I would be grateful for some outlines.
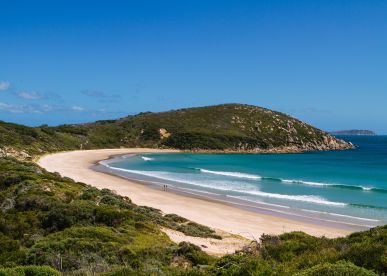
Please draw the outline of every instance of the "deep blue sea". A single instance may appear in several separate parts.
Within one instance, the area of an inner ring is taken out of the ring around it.
[[[203,154],[181,153],[143,154],[116,159],[108,163],[109,168],[117,171],[126,172],[128,177],[138,178],[183,189],[221,196],[227,199],[235,199],[257,204],[284,213],[296,213],[306,217],[316,217],[322,220],[333,221],[343,221],[354,225],[373,226],[387,223],[387,136],[346,136],[341,138],[351,142],[359,147],[352,150],[325,152],[313,152],[298,154]]]

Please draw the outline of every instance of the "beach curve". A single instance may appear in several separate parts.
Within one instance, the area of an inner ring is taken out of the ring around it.
[[[164,213],[174,213],[196,222],[210,227],[220,231],[243,237],[239,243],[232,241],[234,245],[231,249],[238,249],[245,244],[247,240],[257,239],[263,234],[271,234],[275,235],[293,231],[301,231],[315,236],[338,237],[350,234],[350,230],[297,221],[290,219],[263,214],[246,210],[211,200],[174,193],[153,188],[148,185],[93,170],[92,167],[98,162],[116,155],[129,154],[173,152],[177,150],[170,150],[139,148],[121,148],[117,149],[83,150],[56,153],[43,156],[36,162],[42,167],[51,172],[57,172],[63,176],[71,178],[76,181],[85,183],[100,189],[106,188],[115,191],[121,195],[130,197],[135,204],[148,206],[159,209]],[[231,253],[230,244],[224,245],[218,244],[214,250],[216,254]],[[174,241],[181,241],[181,236],[176,240],[176,235],[171,235],[169,231],[164,231]],[[203,240],[187,237],[188,241],[200,244]]]

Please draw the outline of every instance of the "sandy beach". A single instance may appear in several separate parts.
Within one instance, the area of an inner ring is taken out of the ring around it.
[[[174,213],[196,222],[213,228],[220,232],[228,233],[230,237],[224,239],[223,244],[214,244],[214,241],[189,237],[165,230],[169,237],[176,242],[186,240],[199,245],[205,244],[206,251],[215,254],[231,253],[253,239],[258,239],[263,234],[279,234],[292,231],[302,231],[315,236],[337,237],[347,235],[351,231],[315,224],[311,224],[284,218],[253,212],[218,202],[194,197],[190,197],[170,192],[157,190],[146,185],[104,173],[95,171],[90,168],[98,162],[115,155],[137,153],[174,152],[170,150],[162,150],[139,148],[130,149],[129,148],[116,149],[88,150],[56,153],[41,157],[37,162],[40,166],[51,172],[57,172],[76,181],[83,182],[101,189],[105,188],[113,190],[119,194],[130,197],[135,204],[149,206],[160,209],[163,213]],[[241,236],[238,243],[235,235]]]

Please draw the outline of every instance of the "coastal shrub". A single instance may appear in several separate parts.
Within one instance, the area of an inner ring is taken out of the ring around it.
[[[40,229],[40,221],[37,215],[37,212],[32,211],[24,212],[18,212],[12,209],[11,209],[4,213],[0,212],[0,232],[9,237],[13,239],[25,242],[28,242],[31,237],[37,231],[35,230]]]
[[[195,223],[190,221],[191,222],[189,222],[185,224],[180,224],[175,230],[182,232],[187,235],[197,237],[206,237],[218,239],[221,239],[221,236],[217,235],[214,230],[206,226]]]
[[[148,125],[146,125],[143,129],[141,135],[141,139],[145,140],[149,140],[156,141],[160,140],[160,133],[158,128],[154,126]]]
[[[15,208],[19,210],[20,211],[29,211],[38,210],[47,211],[49,210],[57,204],[53,198],[44,194],[44,193],[39,194],[37,193],[32,193],[30,190],[26,193],[17,195],[15,199]]]
[[[146,274],[145,273],[138,270],[135,270],[131,267],[124,267],[122,268],[116,269],[110,272],[109,272],[102,274],[105,276],[138,276],[146,276]]]
[[[328,263],[320,264],[308,269],[307,269],[295,274],[295,276],[376,276],[379,275],[374,272],[361,267],[359,267],[350,262],[345,261],[341,261],[334,264]]]
[[[47,265],[67,274],[82,275],[95,275],[111,271],[117,275],[197,275],[293,275],[297,273],[305,273],[299,275],[364,275],[387,274],[387,227],[383,226],[352,234],[347,237],[332,239],[314,237],[301,232],[295,232],[278,235],[263,235],[255,251],[246,250],[219,258],[210,257],[198,247],[187,243],[175,244],[160,230],[160,226],[181,231],[187,235],[202,237],[216,237],[216,231],[173,214],[164,215],[159,209],[135,205],[126,197],[120,196],[109,190],[99,190],[46,171],[31,163],[18,161],[10,158],[2,158],[0,162],[0,179],[3,183],[0,190],[0,266],[13,268],[22,265]],[[12,269],[2,268],[11,274]]]
[[[102,189],[101,191],[102,195],[100,198],[100,204],[105,204],[127,209],[133,209],[134,205],[130,199],[129,197],[119,195],[110,190],[106,189]]]
[[[182,149],[209,149],[214,150],[233,149],[238,148],[239,145],[247,144],[251,147],[255,146],[255,141],[247,137],[242,136],[224,135],[214,133],[198,132],[178,132],[173,134],[163,143],[170,147]]]
[[[187,219],[182,217],[175,214],[167,214],[163,217],[171,220],[174,222],[179,223],[184,223],[189,221]]]
[[[347,259],[355,264],[372,270],[379,271],[387,272],[387,226],[381,226],[366,231],[354,233],[347,238],[343,239],[339,239],[338,241],[343,249],[342,254],[343,258]]]
[[[130,267],[126,266],[127,267],[116,268],[109,272],[102,274],[104,276],[140,276],[157,275],[180,276],[204,276],[209,275],[205,269],[197,268],[198,267],[192,268],[186,267],[184,268],[172,266],[162,266],[156,267],[149,265],[151,266],[141,269],[134,269]]]
[[[39,126],[39,129],[43,132],[51,136],[54,136],[55,134],[55,129],[50,127],[46,124],[44,125]]]
[[[179,243],[178,248],[176,251],[175,256],[183,256],[192,263],[193,266],[200,265],[208,265],[214,261],[214,258],[211,257],[202,251],[201,248],[193,244],[186,242],[183,242]]]
[[[93,187],[85,187],[82,192],[82,193],[79,197],[79,199],[85,200],[89,200],[94,201],[97,199],[100,194],[100,192],[97,188]]]
[[[153,208],[137,206],[132,203],[129,198],[120,196],[106,189],[99,190],[60,176],[54,173],[48,173],[32,163],[21,162],[14,159],[0,159],[0,179],[7,179],[11,174],[13,179],[20,174],[21,180],[13,181],[0,191],[0,247],[0,265],[14,266],[20,264],[48,265],[61,271],[83,273],[99,273],[108,271],[115,266],[130,266],[133,270],[138,271],[160,267],[164,269],[170,265],[174,252],[171,248],[172,243],[166,235],[160,231],[159,226],[171,225],[176,229],[180,223],[189,223],[189,221],[177,216],[165,216],[158,210]],[[199,234],[208,235],[208,229],[199,225],[195,225]]]
[[[262,253],[264,257],[276,259],[278,261],[291,261],[294,257],[311,250],[314,251],[321,242],[323,238],[321,239],[308,235],[302,232],[292,232],[290,233],[286,233],[278,237],[276,236],[263,235],[260,240],[261,242]]]
[[[52,208],[52,209],[42,216],[42,227],[50,232],[60,231],[73,225],[77,222],[77,218],[80,210],[71,206],[66,205],[62,204],[58,204]]]
[[[105,264],[103,269],[100,265],[100,269],[103,270],[107,268],[109,264],[116,264],[120,262],[118,253],[122,245],[134,239],[129,236],[121,235],[113,230],[105,227],[73,227],[60,232],[53,233],[40,240],[30,248],[27,254],[27,262],[40,265],[50,265],[60,270],[67,271],[76,270],[86,266],[97,266],[98,263]]]
[[[125,220],[131,217],[131,212],[126,210],[121,210],[114,207],[108,206],[98,206],[95,210],[95,221],[98,223],[102,223],[109,226],[113,226],[115,227],[119,225]]]
[[[25,180],[26,178],[16,173],[4,173],[6,174],[2,174],[0,178],[0,190],[5,189],[11,186],[19,183]]]
[[[8,266],[17,264],[22,262],[24,258],[24,251],[21,249],[20,242],[4,235],[4,234],[0,233],[0,265],[6,265]]]
[[[7,268],[0,268],[0,276],[57,276],[61,275],[59,272],[52,268],[47,266],[15,266],[17,267]]]
[[[270,262],[265,261],[261,258],[257,256],[253,255],[240,253],[235,253],[237,254],[227,255],[217,260],[214,264],[209,270],[210,274],[215,275],[233,276],[246,275],[275,275],[275,271],[273,267]]]
[[[80,125],[59,125],[61,126],[53,127],[43,127],[44,131],[49,134],[54,134],[52,131],[56,132],[55,131],[67,133],[77,135],[87,135],[88,133],[87,129],[84,126]],[[41,129],[43,128],[41,127],[40,127]]]

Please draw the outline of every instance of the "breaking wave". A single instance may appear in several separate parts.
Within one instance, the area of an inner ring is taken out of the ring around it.
[[[153,158],[143,156],[140,157],[145,161],[151,161],[155,159]]]
[[[329,187],[345,189],[356,190],[367,191],[378,192],[387,193],[387,190],[382,188],[378,188],[363,186],[352,185],[342,184],[327,183],[317,182],[298,180],[293,180],[281,179],[279,180],[283,183],[294,184],[308,185],[310,186]]]
[[[241,187],[231,187],[230,185],[226,185],[224,181],[205,181],[191,180],[179,177],[176,177],[176,174],[160,171],[148,171],[132,170],[120,168],[112,167],[108,165],[104,165],[109,168],[117,171],[121,171],[160,179],[170,181],[186,184],[207,188],[218,190],[234,192],[247,195],[253,195],[261,197],[280,199],[284,200],[304,202],[318,204],[322,205],[337,206],[346,206],[346,203],[329,201],[321,197],[312,195],[289,195],[273,193],[263,192],[258,190],[254,190]]]
[[[250,174],[237,172],[219,171],[215,171],[198,168],[197,170],[198,170],[203,173],[213,174],[217,175],[221,175],[225,176],[241,178],[257,180],[262,178],[261,176],[257,175]]]
[[[378,192],[383,193],[387,193],[387,189],[370,187],[366,186],[349,185],[345,184],[337,184],[331,183],[317,182],[301,180],[285,179],[272,177],[268,177],[252,174],[236,172],[222,171],[215,171],[206,169],[198,168],[194,169],[198,170],[203,173],[226,176],[231,177],[241,178],[253,180],[261,180],[261,179],[284,183],[289,184],[297,184],[310,186],[323,187],[328,187],[346,189],[364,191]]]

